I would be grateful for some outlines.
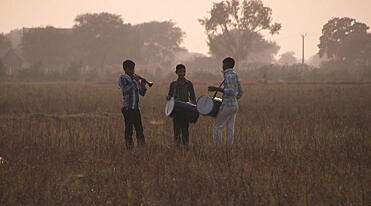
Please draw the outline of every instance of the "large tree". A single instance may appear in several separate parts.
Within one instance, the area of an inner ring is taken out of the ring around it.
[[[185,33],[171,21],[165,21],[161,22],[153,21],[135,25],[134,28],[139,36],[142,44],[141,53],[145,63],[154,63],[159,65],[157,66],[169,64],[174,58],[174,52],[180,50],[181,50],[180,45],[182,43]]]
[[[0,55],[4,52],[5,52],[9,49],[11,48],[11,43],[9,39],[4,35],[0,33]],[[1,59],[1,55],[0,58],[0,81],[5,74],[6,68],[6,66],[2,63]]]
[[[131,24],[124,24],[123,21],[119,15],[112,14],[111,13],[102,13],[85,14],[79,15],[74,19],[76,23],[73,28],[74,40],[78,50],[81,55],[81,59],[84,60],[84,64],[90,65],[97,68],[103,68],[104,65],[117,63],[121,61],[123,57],[136,58],[139,54],[139,39],[132,29]]]
[[[3,51],[7,50],[7,49],[11,48],[11,41],[4,35],[0,33],[0,52]]]
[[[250,51],[247,57],[247,62],[251,63],[252,62],[257,62],[265,64],[271,64],[275,62],[275,56],[278,52],[280,48],[276,43],[276,42],[269,41],[263,38],[263,36],[259,33],[252,33],[255,34],[251,36],[251,42],[249,51]]]
[[[24,29],[22,40],[22,52],[24,57],[31,63],[43,62],[44,65],[48,67],[53,67],[65,64],[71,57],[71,29],[60,29],[49,26],[44,28],[43,27]]]
[[[370,28],[366,24],[358,22],[354,19],[346,17],[341,18],[333,18],[326,23],[323,27],[322,32],[322,36],[320,37],[319,52],[320,57],[325,55],[330,58],[340,61],[349,63],[353,63],[364,64],[371,60],[371,35],[366,31]]]
[[[223,56],[232,56],[238,60],[246,59],[251,51],[253,38],[259,31],[269,31],[272,35],[277,33],[281,28],[281,24],[276,23],[272,23],[272,10],[268,7],[264,6],[261,0],[245,0],[240,3],[238,0],[226,0],[218,3],[214,3],[210,13],[211,17],[198,20],[204,26],[208,36],[208,42],[210,53],[214,56],[220,57]]]

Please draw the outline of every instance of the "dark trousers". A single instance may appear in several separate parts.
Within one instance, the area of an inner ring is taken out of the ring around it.
[[[143,126],[142,126],[140,110],[124,109],[123,107],[122,110],[121,110],[125,120],[125,136],[126,146],[129,150],[130,149],[134,146],[132,135],[133,135],[133,125],[136,131],[137,143],[139,146],[145,144],[145,139],[143,133]]]
[[[189,130],[188,132],[189,125],[189,121],[186,117],[184,113],[180,112],[176,113],[176,114],[173,119],[173,123],[174,135],[176,145],[180,145],[181,142],[184,145],[188,145],[189,141]],[[182,133],[182,137],[181,137],[180,133]]]

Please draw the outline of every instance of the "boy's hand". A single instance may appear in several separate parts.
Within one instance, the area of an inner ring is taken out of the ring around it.
[[[142,87],[145,87],[146,84],[144,80],[142,78],[141,82],[140,82]]]
[[[172,98],[170,96],[166,96],[166,100],[168,101]]]
[[[140,79],[139,78],[137,75],[134,75],[133,78],[134,80],[139,82]]]

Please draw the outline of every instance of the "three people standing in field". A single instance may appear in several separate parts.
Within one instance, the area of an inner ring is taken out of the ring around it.
[[[118,84],[122,91],[124,100],[121,110],[125,120],[125,139],[127,148],[129,149],[133,148],[133,126],[136,132],[138,146],[145,145],[145,138],[143,134],[143,128],[139,106],[139,95],[144,96],[147,90],[145,80],[136,75],[135,74],[135,63],[130,60],[125,60],[123,63],[123,68],[126,74],[121,74],[119,78]],[[216,145],[220,145],[222,141],[222,132],[225,125],[227,125],[227,145],[232,145],[234,140],[234,128],[235,120],[238,109],[238,104],[237,100],[242,96],[243,90],[237,74],[233,69],[235,64],[233,58],[229,57],[223,60],[223,64],[224,88],[209,86],[207,91],[213,91],[222,92],[222,102],[215,120],[213,131],[214,142]],[[183,64],[178,64],[176,67],[177,80],[171,82],[168,94],[166,98],[168,100],[173,97],[175,100],[185,102],[191,101],[191,103],[196,104],[196,96],[192,82],[185,78],[186,68]],[[174,114],[173,123],[173,128],[175,144],[178,145],[189,145],[189,121],[184,113],[185,112],[178,112]]]

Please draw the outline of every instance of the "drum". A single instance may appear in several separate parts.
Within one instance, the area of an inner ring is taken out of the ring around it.
[[[167,103],[165,109],[165,115],[169,117],[175,117],[173,116],[177,113],[175,112],[182,112],[191,123],[195,123],[198,119],[199,118],[199,114],[197,110],[197,106],[193,104],[176,100],[172,97]]]
[[[201,115],[208,116],[216,117],[220,107],[222,103],[222,99],[218,98],[214,98],[214,99],[208,96],[200,96],[197,100],[197,110]]]

